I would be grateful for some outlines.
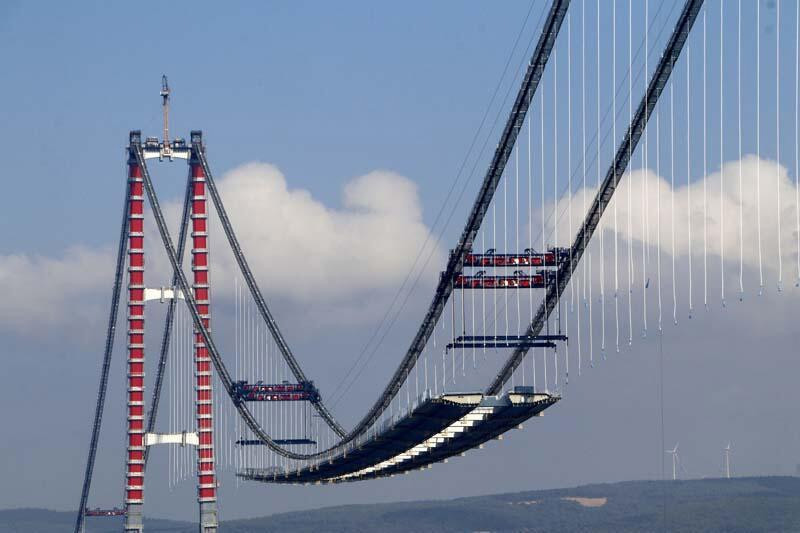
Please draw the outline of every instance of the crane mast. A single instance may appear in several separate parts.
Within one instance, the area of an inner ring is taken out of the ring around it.
[[[165,146],[169,145],[168,123],[169,109],[169,99],[170,91],[166,75],[162,75],[162,84],[160,94],[162,98],[163,124],[164,133],[163,136],[163,141]]]
[[[160,94],[162,98],[163,128],[163,133],[162,150],[165,155],[169,156],[171,151],[171,144],[169,140],[169,135],[168,131],[169,123],[169,99],[170,91],[166,75],[162,75],[162,82]]]

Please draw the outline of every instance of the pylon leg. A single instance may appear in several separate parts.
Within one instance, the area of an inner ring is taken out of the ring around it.
[[[200,333],[195,330],[196,417],[199,440],[197,462],[198,477],[199,529],[201,533],[217,532],[218,524],[216,498],[216,482],[213,432],[212,365],[207,348]],[[204,170],[196,152],[203,149],[201,132],[192,132],[192,156],[190,163],[192,194],[191,202],[193,291],[199,314],[206,328],[210,328],[210,302],[208,268],[208,244],[206,200],[206,179]]]
[[[144,483],[144,298],[143,202],[144,204],[142,169],[138,164],[134,153],[131,149],[129,160],[129,233],[128,267],[129,275],[128,329],[127,394],[127,442],[125,504],[126,508],[125,531],[141,532]]]

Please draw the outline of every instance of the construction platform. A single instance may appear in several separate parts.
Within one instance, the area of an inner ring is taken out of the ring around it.
[[[485,396],[480,393],[451,393],[425,399],[405,415],[385,424],[365,439],[348,445],[345,449],[302,468],[288,471],[278,467],[245,469],[236,474],[241,478],[260,482],[290,484],[335,483],[373,479],[426,468],[494,439],[532,417],[541,415],[544,410],[560,400],[559,396],[533,391],[531,387],[518,387],[502,396]]]

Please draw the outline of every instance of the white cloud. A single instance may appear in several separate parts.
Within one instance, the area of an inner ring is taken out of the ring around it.
[[[76,324],[98,323],[100,309],[96,298],[100,290],[109,292],[113,284],[114,255],[109,248],[96,250],[77,246],[68,249],[61,257],[55,258],[39,255],[17,254],[0,256],[0,291],[3,296],[0,300],[0,324],[3,328],[25,333],[40,333],[55,325],[67,323]]]
[[[400,175],[385,171],[375,171],[350,181],[343,190],[343,209],[331,209],[314,199],[308,191],[289,189],[284,177],[273,165],[249,164],[230,172],[220,183],[220,192],[249,263],[266,294],[300,300],[350,300],[356,292],[397,286],[401,283],[429,232],[423,221],[416,185]],[[235,271],[232,255],[227,253],[213,258],[215,271],[231,277]],[[225,238],[218,224],[213,224],[212,246],[219,247]],[[441,259],[430,263],[432,270],[441,266]]]
[[[218,180],[218,187],[244,252],[267,300],[279,298],[305,306],[318,303],[330,308],[339,305],[352,310],[359,308],[358,301],[377,292],[387,293],[400,285],[430,232],[424,223],[416,185],[405,177],[386,171],[376,171],[353,179],[344,186],[342,208],[332,208],[313,198],[309,191],[289,188],[283,175],[274,165],[253,163],[238,167]],[[24,334],[36,332],[47,326],[96,326],[104,322],[112,283],[114,255],[110,248],[96,249],[74,246],[58,257],[24,254],[0,255],[0,328]],[[222,287],[230,287],[237,270],[218,221],[213,220],[211,228],[212,279]],[[146,278],[153,286],[165,285],[170,277],[168,265],[160,240],[150,223],[146,239],[148,268]],[[180,200],[162,202],[167,221],[176,221],[180,215]],[[444,256],[441,250],[437,250],[424,279],[434,281]],[[216,298],[233,298],[223,288],[215,292]],[[178,239],[172,224],[173,240]]]
[[[294,304],[305,313],[319,312],[352,315],[355,321],[368,320],[383,306],[377,305],[401,283],[429,232],[423,221],[416,185],[406,178],[388,171],[377,171],[352,179],[343,189],[341,208],[328,207],[314,198],[309,191],[289,188],[283,174],[271,164],[253,163],[236,168],[217,181],[219,189],[243,249],[268,301],[280,300]],[[671,253],[674,212],[675,255],[685,256],[690,249],[698,257],[703,255],[703,225],[707,224],[707,253],[718,263],[723,250],[727,262],[739,263],[739,232],[742,227],[742,258],[745,268],[756,272],[759,264],[758,209],[761,221],[761,262],[766,276],[775,276],[778,266],[778,222],[780,218],[784,280],[791,284],[797,269],[796,188],[786,169],[774,162],[750,156],[726,164],[721,171],[687,185],[685,176],[677,176],[674,193],[666,179],[649,170],[636,170],[625,176],[615,197],[620,241],[620,257],[624,257],[629,234],[639,249],[644,241],[654,247],[660,218],[662,252]],[[74,246],[58,257],[26,254],[0,255],[0,328],[29,335],[51,326],[96,327],[104,323],[112,280],[114,253],[110,247],[98,249]],[[218,222],[212,226],[212,279],[220,287],[230,287],[237,270]],[[166,284],[170,274],[161,245],[151,225],[148,235],[148,281],[155,286]],[[567,200],[560,201],[559,242],[565,245],[571,238],[566,210]],[[443,250],[437,249],[422,279],[433,283],[444,260]],[[584,213],[583,190],[577,190],[572,200],[573,234]],[[163,203],[167,220],[176,221],[180,211],[180,199]],[[610,236],[613,227],[613,205],[607,209],[602,222]],[[229,288],[216,291],[215,298],[229,298]],[[540,214],[532,214],[533,227],[538,231]],[[738,193],[740,168],[742,176],[742,194]],[[347,317],[337,315],[335,320],[347,322]],[[595,190],[586,190],[590,202]],[[743,224],[738,223],[741,203]],[[760,171],[760,203],[757,187]],[[693,237],[689,241],[689,218]],[[633,224],[628,230],[628,213]],[[628,208],[628,187],[632,202]]]
[[[624,253],[629,235],[639,248],[644,241],[657,247],[660,223],[660,245],[663,252],[669,254],[673,248],[673,222],[675,256],[685,256],[691,251],[694,256],[702,256],[704,249],[718,261],[723,254],[726,261],[739,263],[741,227],[741,256],[745,268],[759,269],[759,239],[762,269],[774,275],[778,269],[779,221],[782,265],[785,279],[793,280],[797,270],[797,250],[796,187],[786,168],[774,162],[751,155],[724,165],[721,170],[687,184],[685,175],[676,176],[674,192],[668,179],[657,175],[651,170],[636,170],[625,175],[613,200],[604,213],[602,225],[612,238],[614,229],[614,201],[616,203],[620,253]],[[569,233],[568,200],[561,200],[559,210],[565,210],[559,221],[559,244],[566,245],[570,243],[585,212],[582,189],[575,192],[572,198],[573,233]],[[534,228],[539,228],[540,214],[532,217]],[[585,191],[589,203],[594,197],[595,189]],[[606,242],[606,251],[611,250],[610,240]],[[739,191],[740,171],[742,187]],[[628,205],[628,191],[632,200]],[[630,230],[628,223],[629,213],[631,218]]]

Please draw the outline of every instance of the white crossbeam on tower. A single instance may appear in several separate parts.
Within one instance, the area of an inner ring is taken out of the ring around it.
[[[148,446],[164,444],[178,444],[182,446],[188,446],[186,445],[199,446],[199,438],[197,432],[190,432],[184,431],[177,433],[145,433],[145,446]]]

